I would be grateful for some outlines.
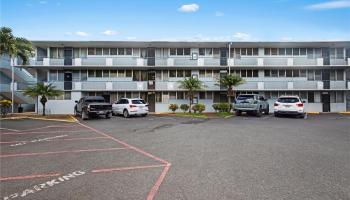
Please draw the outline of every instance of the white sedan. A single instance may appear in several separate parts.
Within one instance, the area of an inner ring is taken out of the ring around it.
[[[137,98],[133,98],[131,99],[127,98],[123,98],[118,101],[112,104],[112,111],[114,115],[122,115],[126,118],[132,115],[134,115],[147,116],[149,112],[148,105],[143,99]]]

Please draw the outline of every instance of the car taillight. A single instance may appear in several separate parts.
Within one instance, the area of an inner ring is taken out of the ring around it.
[[[274,106],[279,106],[279,104],[278,103],[274,103]]]
[[[304,104],[302,103],[297,103],[296,105],[299,107],[303,107]]]
[[[145,107],[148,107],[148,104],[145,104]]]
[[[134,105],[129,105],[131,109],[132,108],[136,108],[138,106]]]

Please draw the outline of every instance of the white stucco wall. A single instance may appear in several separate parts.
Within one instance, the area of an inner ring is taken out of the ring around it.
[[[74,114],[74,112],[75,100],[79,100],[81,97],[81,92],[71,92],[71,100],[48,100],[48,102],[46,104],[46,110],[47,114]],[[41,110],[42,112],[42,106],[40,102],[39,103],[38,107],[40,112]]]

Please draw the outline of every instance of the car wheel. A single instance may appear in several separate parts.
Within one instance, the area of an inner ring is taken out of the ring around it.
[[[268,105],[264,112],[265,115],[268,115],[269,113],[269,107]]]
[[[277,113],[274,113],[275,118],[276,117],[277,117],[281,116]]]
[[[145,117],[149,114],[143,114],[140,116]]]
[[[76,107],[74,110],[74,116],[77,117],[78,115]]]
[[[242,111],[238,110],[235,111],[236,116],[241,116],[242,115]]]
[[[262,113],[261,107],[259,110],[255,111],[255,113],[257,117],[261,117]]]
[[[128,118],[129,116],[129,114],[127,110],[124,110],[123,113],[124,118]]]
[[[89,117],[88,113],[87,113],[84,111],[82,111],[82,116],[81,114],[82,120],[87,120]]]
[[[107,115],[106,113],[106,118],[109,119],[112,117],[112,113],[108,113]]]

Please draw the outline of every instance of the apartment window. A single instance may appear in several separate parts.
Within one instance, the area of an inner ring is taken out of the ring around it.
[[[57,48],[51,47],[50,50],[50,58],[55,58],[53,59],[58,58]]]
[[[57,70],[50,70],[49,73],[49,81],[57,81]]]
[[[285,77],[286,75],[286,71],[284,70],[279,70],[279,77]]]
[[[96,48],[96,55],[102,55],[102,48]]]
[[[118,48],[118,55],[124,55],[125,53],[124,48]]]
[[[245,48],[241,48],[241,55],[247,55],[247,49]]]
[[[64,71],[62,70],[58,70],[58,81],[64,81]]]
[[[132,48],[126,48],[125,50],[125,54],[128,55],[132,55]]]
[[[256,56],[258,55],[258,48],[253,48],[253,55]]]
[[[73,70],[72,75],[72,80],[73,82],[80,81],[80,71],[78,70]]]
[[[235,53],[235,57],[240,57],[240,48],[236,48],[234,49]]]
[[[148,73],[147,71],[141,71],[141,81],[147,81]]]
[[[63,59],[64,57],[64,49],[62,48],[58,48],[58,57],[59,59]]]
[[[176,48],[170,48],[170,54],[171,56],[175,56],[176,54]]]
[[[109,55],[109,48],[103,48],[103,55]]]
[[[307,58],[309,59],[313,59],[314,49],[312,48],[308,48],[307,51]]]
[[[177,77],[184,77],[184,71],[182,70],[177,70]]]
[[[87,56],[87,48],[80,48],[80,57],[82,58],[86,58]]]
[[[169,92],[169,99],[176,99],[176,92]]]
[[[286,77],[293,77],[293,71],[291,70],[286,70]]]
[[[184,55],[190,55],[191,50],[189,49],[191,48],[184,48]]]
[[[162,71],[163,75],[163,80],[165,80],[165,81],[169,79],[169,74],[168,70],[164,70]]]
[[[115,78],[118,76],[118,71],[116,70],[111,70],[110,73],[110,77]]]
[[[172,77],[176,77],[176,70],[169,70],[169,77],[174,78]]]
[[[299,74],[299,70],[293,70],[293,77],[299,77],[300,75]]]
[[[205,99],[205,92],[199,92],[199,99]]]
[[[118,77],[125,77],[125,70],[118,70]]]
[[[95,48],[88,48],[88,55],[95,55]]]
[[[321,73],[322,75],[321,71],[322,70],[315,70],[315,80],[322,80]]]
[[[176,51],[177,55],[183,55],[184,53],[184,52],[183,48],[177,48]]]
[[[271,77],[278,77],[278,70],[271,70]]]
[[[81,76],[81,81],[86,81],[87,79],[87,70],[81,70],[80,74]]]
[[[109,70],[103,70],[103,77],[105,78],[109,78]]]
[[[125,72],[125,76],[128,77],[132,77],[132,70],[126,70]]]
[[[277,48],[272,48],[271,51],[271,55],[277,55]]]
[[[79,58],[80,57],[80,53],[79,48],[74,48],[73,51],[73,58]]]
[[[161,75],[162,71],[161,70],[157,70],[156,73],[156,80],[162,80],[162,76]]]
[[[116,48],[111,48],[110,51],[110,55],[118,55],[118,49]]]
[[[330,73],[330,80],[334,81],[335,79],[336,81],[336,75],[335,70],[331,70]]]
[[[102,70],[96,70],[96,77],[102,77]]]
[[[339,81],[343,81],[344,79],[344,71],[342,70],[338,70],[336,71],[337,75],[336,73],[337,79]]]
[[[219,79],[220,73],[220,71],[218,70],[213,70],[213,76],[215,79]]]
[[[213,54],[213,52],[212,48],[207,48],[205,49],[206,53],[205,51],[206,56],[212,56]]]
[[[126,92],[125,94],[125,98],[131,98],[131,92]]]
[[[199,55],[201,56],[205,56],[205,48],[199,48]]]
[[[185,70],[185,77],[191,77],[191,70]]]
[[[247,77],[247,75],[246,70],[241,70],[241,77]]]
[[[306,70],[300,70],[300,77],[306,77]]]
[[[253,70],[253,77],[258,77],[258,70]]]
[[[330,103],[336,103],[336,92],[330,92]]]
[[[211,92],[206,92],[206,96],[207,94],[206,99],[213,99],[213,93]]]
[[[271,75],[270,74],[270,70],[264,70],[264,77],[270,77]]]
[[[339,91],[340,92],[336,92],[336,103],[344,103],[344,97],[343,92]]]
[[[286,48],[286,55],[288,56],[292,56],[292,48]]]
[[[251,48],[247,48],[247,55],[250,56],[252,55],[252,49]]]
[[[220,48],[215,48],[214,47],[213,52],[214,57],[219,57],[220,50],[218,49]]]
[[[177,92],[177,99],[181,100],[184,99],[184,92]]]
[[[71,92],[69,91],[65,91],[64,94],[64,100],[71,100]]]
[[[293,55],[296,56],[297,55],[298,57],[299,53],[299,48],[293,48]]]
[[[271,52],[270,48],[265,48],[264,51],[264,55],[270,55],[271,53]]]
[[[251,78],[252,76],[252,72],[253,74],[252,70],[247,70],[247,77]]]
[[[212,78],[212,70],[206,70],[206,77],[208,78]]]
[[[336,58],[339,59],[344,59],[344,52],[343,48],[337,48],[336,51]]]
[[[162,102],[162,92],[156,92],[156,102]]]
[[[278,50],[278,54],[281,55],[285,55],[285,48],[279,48]]]
[[[133,81],[140,81],[141,79],[140,78],[140,74],[141,72],[137,70],[134,70],[133,73]]]
[[[199,70],[199,77],[201,78],[205,77],[205,70]]]
[[[307,80],[315,80],[314,71],[315,70],[308,70],[307,73]]]
[[[308,103],[314,103],[315,102],[314,97],[314,92],[308,92]]]
[[[306,55],[306,48],[300,48],[300,55]]]
[[[322,52],[321,48],[317,48],[313,51],[315,51],[315,58],[322,58],[322,56],[321,52]]]
[[[307,98],[307,92],[301,91],[300,94],[300,96],[299,96],[302,100],[306,100]]]

